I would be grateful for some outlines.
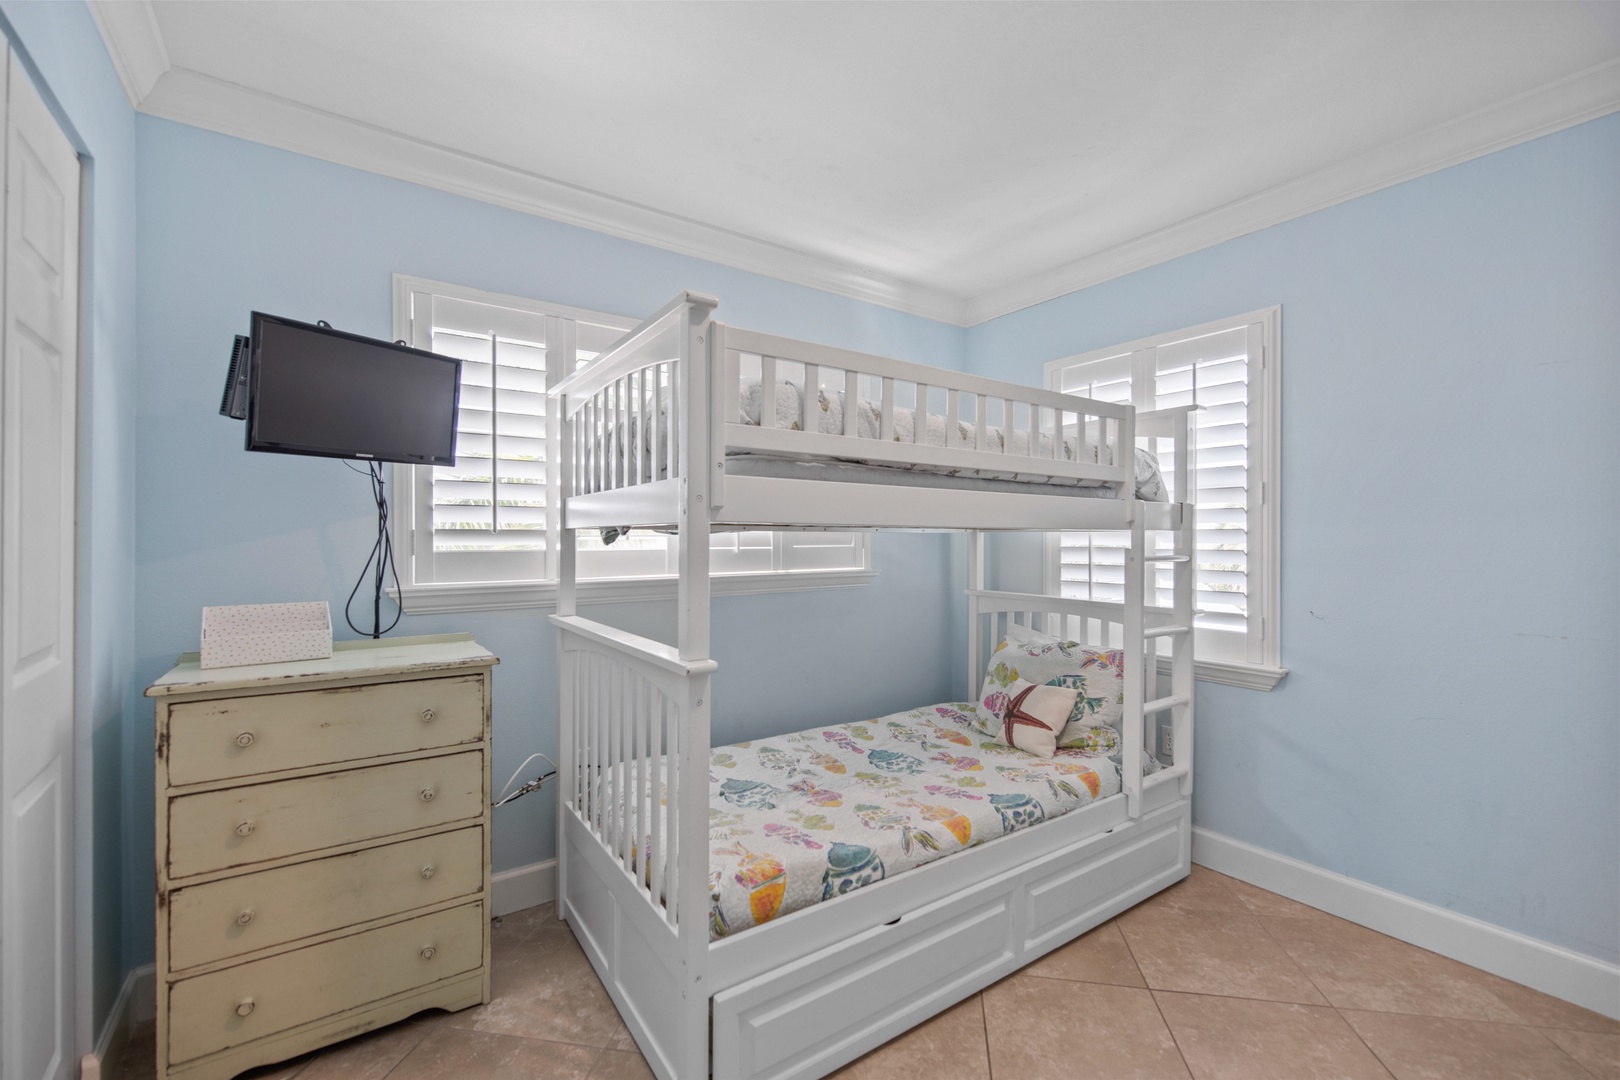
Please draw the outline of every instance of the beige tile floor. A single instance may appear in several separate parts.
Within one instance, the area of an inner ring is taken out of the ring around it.
[[[836,1076],[842,1080],[1066,1080],[1077,1076],[1230,1080],[1620,1080],[1620,1023],[1201,868],[1189,878],[848,1066]],[[652,1076],[571,934],[546,906],[507,916],[494,930],[493,1002],[455,1015],[432,1012],[291,1062],[245,1074],[255,1080],[641,1080]],[[133,1036],[122,1078],[152,1076],[152,1030],[148,1024]]]

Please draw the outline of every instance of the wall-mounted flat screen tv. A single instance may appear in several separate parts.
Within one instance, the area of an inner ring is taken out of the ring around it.
[[[250,450],[432,465],[453,465],[461,362],[447,356],[256,312],[252,316],[247,402],[246,448]]]

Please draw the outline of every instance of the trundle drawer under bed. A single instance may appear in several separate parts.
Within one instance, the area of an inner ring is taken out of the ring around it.
[[[1190,816],[1186,803],[1159,811],[1137,823],[1080,842],[1012,871],[925,905],[890,924],[877,927],[713,995],[713,1076],[736,1080],[788,1080],[822,1076],[882,1044],[1186,875],[1190,856]],[[1039,828],[1061,828],[1062,819]]]

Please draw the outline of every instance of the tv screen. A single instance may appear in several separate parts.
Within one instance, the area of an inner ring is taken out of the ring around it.
[[[252,314],[250,391],[248,397],[246,449],[416,464],[453,465],[460,382],[460,361],[404,346],[256,312]]]

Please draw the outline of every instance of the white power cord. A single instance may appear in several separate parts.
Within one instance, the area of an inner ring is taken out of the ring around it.
[[[533,791],[540,790],[544,783],[557,775],[557,767],[554,761],[542,753],[536,753],[530,755],[514,772],[499,793],[491,808],[497,808]],[[527,782],[508,795],[508,791],[521,773],[537,758],[545,761],[551,768],[551,772],[543,774]]]

